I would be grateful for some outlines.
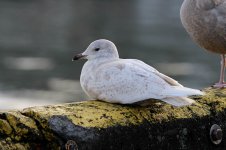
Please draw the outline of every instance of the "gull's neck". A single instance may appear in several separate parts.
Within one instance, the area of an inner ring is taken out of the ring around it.
[[[99,65],[103,63],[106,63],[114,61],[119,60],[119,58],[114,58],[116,57],[112,58],[107,57],[105,58],[101,58],[97,59],[99,58],[96,59],[88,60],[87,63],[91,63],[97,65]]]
[[[81,76],[84,74],[88,74],[93,75],[89,73],[92,72],[96,70],[96,69],[104,64],[119,60],[119,58],[108,58],[104,59],[102,58],[100,59],[96,59],[88,60],[84,65],[82,69]]]

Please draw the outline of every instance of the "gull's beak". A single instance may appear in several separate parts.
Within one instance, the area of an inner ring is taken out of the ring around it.
[[[83,55],[82,53],[75,55],[72,60],[73,61],[82,59],[86,59],[87,55]]]

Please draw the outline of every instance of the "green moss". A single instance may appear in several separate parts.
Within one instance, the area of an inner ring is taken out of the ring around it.
[[[0,134],[4,134],[9,135],[12,133],[12,129],[8,122],[6,120],[0,119]]]
[[[9,112],[4,113],[5,117],[7,121],[10,126],[14,130],[14,134],[11,134],[11,137],[16,140],[19,141],[21,138],[29,136],[35,137],[40,136],[40,132],[36,125],[35,121],[32,119],[23,115],[19,112],[13,111]]]
[[[22,115],[21,113],[17,112],[7,112],[9,113],[5,113],[6,117],[6,118],[10,124],[14,129],[14,131],[15,129],[17,133],[22,132],[22,134],[26,134],[28,131],[29,130],[19,127],[21,126],[25,126],[31,129],[36,129],[37,131],[37,127],[33,119],[30,118]]]
[[[0,143],[0,149],[3,150],[27,150],[31,149],[28,143],[27,144],[23,143],[13,143],[10,138],[10,141],[8,137],[7,140],[1,140]]]

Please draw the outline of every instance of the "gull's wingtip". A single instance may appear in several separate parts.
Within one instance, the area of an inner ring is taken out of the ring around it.
[[[161,100],[163,101],[174,106],[178,107],[187,106],[192,104],[196,102],[195,101],[189,98],[185,97],[168,97]]]

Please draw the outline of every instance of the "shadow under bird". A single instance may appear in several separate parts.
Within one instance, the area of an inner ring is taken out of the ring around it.
[[[214,85],[214,87],[218,87],[221,88],[226,87],[226,83],[224,82],[224,78],[226,63],[226,57],[225,59],[226,51],[226,0],[184,0],[182,6],[181,5],[180,15],[182,23],[184,27],[193,40],[197,43],[203,48],[209,51],[220,54],[221,56],[221,69],[219,82]]]
[[[102,39],[92,42],[84,52],[75,56],[72,60],[87,59],[89,60],[83,66],[80,78],[80,83],[83,89],[87,95],[93,99],[103,100],[108,102],[113,103],[129,104],[153,98],[154,99],[158,99],[175,106],[183,106],[192,104],[195,101],[187,97],[191,95],[204,95],[201,91],[185,87],[180,84],[175,80],[159,72],[154,68],[143,62],[139,60],[133,59],[120,59],[116,46],[111,41]]]

